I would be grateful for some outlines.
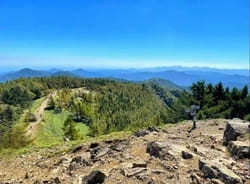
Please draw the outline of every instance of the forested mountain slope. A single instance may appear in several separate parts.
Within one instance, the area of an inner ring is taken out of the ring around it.
[[[242,89],[235,88],[231,90],[227,89],[220,83],[216,85],[208,84],[202,81],[195,83],[191,86],[190,91],[181,90],[173,85],[170,89],[162,84],[166,81],[158,80],[154,80],[143,83],[133,83],[126,81],[118,81],[103,79],[84,79],[71,77],[59,76],[57,77],[20,79],[0,84],[0,120],[9,127],[0,124],[1,136],[1,147],[5,149],[10,147],[17,148],[24,147],[28,145],[38,146],[51,146],[57,144],[62,144],[66,141],[72,141],[89,139],[91,137],[97,137],[115,132],[127,131],[132,132],[142,128],[157,126],[161,126],[168,123],[176,123],[180,121],[190,119],[189,115],[187,111],[191,105],[198,105],[200,109],[197,115],[197,119],[218,118],[238,118],[250,120],[250,98],[247,85]],[[31,125],[38,121],[34,135],[30,137],[28,132],[33,130]],[[45,104],[46,108],[40,108]]]
[[[75,140],[84,138],[83,134],[87,136],[97,136],[118,131],[133,131],[145,127],[162,125],[167,122],[169,107],[149,86],[142,84],[125,83],[102,79],[83,79],[59,76],[60,77],[43,78],[21,79],[1,84],[0,87],[0,97],[1,101],[0,108],[0,116],[1,120],[13,127],[9,134],[3,135],[1,140],[5,147],[13,146],[15,147],[22,146],[31,142],[43,142],[46,137],[44,134],[49,134],[48,142],[52,140],[53,143],[62,143],[63,139],[71,140]],[[38,139],[32,140],[26,140],[25,136],[32,126],[28,125],[35,122],[42,117],[40,128],[38,132]],[[37,110],[45,102],[43,101],[49,97],[46,110],[43,114],[36,114]],[[58,131],[61,134],[58,136]],[[57,137],[55,142],[54,137]]]

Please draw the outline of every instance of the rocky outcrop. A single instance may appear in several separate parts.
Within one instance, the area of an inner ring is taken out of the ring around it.
[[[155,127],[149,127],[149,128],[145,130],[141,130],[134,133],[135,136],[138,137],[143,137],[151,133],[152,132],[160,132],[158,131],[160,130]]]
[[[91,139],[95,142],[88,142],[77,145],[73,148],[68,149],[58,147],[46,149],[38,152],[32,152],[18,156],[9,161],[0,158],[0,184],[15,184],[19,183],[42,184],[88,184],[94,183],[113,184],[120,183],[135,184],[178,183],[203,184],[246,184],[250,183],[249,163],[249,142],[245,141],[247,137],[241,136],[236,137],[237,141],[228,141],[228,152],[222,144],[222,139],[225,128],[219,129],[226,126],[227,121],[223,120],[207,120],[196,123],[200,126],[189,134],[188,131],[192,125],[192,121],[165,127],[166,131],[150,128],[145,130],[150,133],[143,137],[131,136],[125,139],[112,137],[99,140]],[[245,158],[236,161],[239,158]]]
[[[166,142],[151,142],[147,144],[147,148],[146,152],[148,153],[152,156],[156,157],[157,158],[168,160],[174,160],[175,158],[170,152],[169,154],[170,148],[170,147],[168,143]]]
[[[237,139],[237,137],[244,135],[248,133],[250,133],[250,123],[248,122],[244,122],[240,120],[236,119],[238,120],[233,120],[229,121],[226,125],[226,128],[224,132],[223,140],[223,144],[227,146],[230,141],[236,141]]]
[[[228,145],[228,149],[232,156],[237,159],[242,159],[246,158],[250,159],[250,146],[249,142],[234,141],[230,141]]]
[[[147,130],[140,130],[142,131],[138,131],[133,134],[137,137],[143,137],[149,134],[150,132]]]
[[[88,176],[84,177],[83,178],[81,184],[103,184],[105,180],[106,176],[103,172],[99,171],[95,171],[91,172]]]
[[[216,164],[210,161],[207,161],[199,160],[199,168],[203,173],[205,178],[216,179],[218,179],[222,181],[226,184],[242,184],[242,181],[240,177],[235,174],[235,173],[221,165]]]
[[[104,156],[110,152],[110,149],[106,147],[107,148],[100,148],[91,150],[91,158],[94,159],[98,159]]]
[[[91,165],[90,159],[90,155],[91,156],[89,152],[84,152],[82,155],[75,157],[71,160],[69,167],[69,170],[74,170],[78,169],[82,167]]]

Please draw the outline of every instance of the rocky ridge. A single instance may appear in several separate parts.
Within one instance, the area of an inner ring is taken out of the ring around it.
[[[100,183],[111,184],[179,184],[250,184],[250,153],[249,130],[250,123],[239,120],[226,120],[219,119],[215,120],[198,121],[196,129],[189,133],[192,123],[189,121],[159,129],[153,128],[136,132],[134,135],[127,139],[113,139],[105,141],[79,145],[69,152],[65,152],[56,154],[47,154],[55,152],[55,148],[51,148],[43,152],[39,151],[9,159],[0,159],[0,184],[96,184]]]

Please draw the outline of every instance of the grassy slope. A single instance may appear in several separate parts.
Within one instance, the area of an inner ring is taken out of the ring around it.
[[[31,145],[38,147],[48,147],[53,145],[62,144],[64,141],[64,135],[63,128],[64,122],[67,118],[70,113],[65,111],[65,112],[60,113],[56,114],[52,111],[45,111],[45,113],[43,117],[43,121],[41,123],[39,127],[38,133],[36,137],[32,142]],[[27,111],[26,109],[23,115],[22,115],[20,119],[17,123],[16,126],[26,128],[28,124],[24,122],[24,117],[28,110],[30,110],[33,114],[38,109],[45,99],[47,97],[42,97],[42,98],[35,100],[31,105]],[[82,136],[81,138],[84,139],[84,138],[88,133],[89,129],[86,125],[79,123],[76,126]]]
[[[45,111],[43,117],[43,121],[40,123],[36,132],[37,132],[35,139],[28,145],[24,147],[22,147],[15,151],[16,152],[21,153],[32,150],[38,148],[45,148],[58,145],[63,146],[68,145],[70,146],[84,142],[89,142],[117,138],[124,138],[131,134],[131,132],[127,131],[114,132],[107,135],[96,137],[89,137],[87,136],[89,132],[89,127],[81,123],[76,123],[76,127],[79,131],[80,136],[81,134],[80,140],[76,141],[65,142],[64,137],[63,126],[65,121],[70,114],[70,113],[66,111],[57,114],[52,111]],[[25,110],[19,121],[14,125],[24,130],[27,128],[27,123],[24,122],[25,113],[29,111],[33,113],[39,108],[46,97],[44,97],[34,101],[29,108]]]
[[[39,127],[38,133],[32,144],[33,145],[37,147],[47,147],[64,143],[64,133],[63,129],[64,123],[67,118],[70,114],[70,113],[65,111],[60,113],[56,114],[52,111],[45,111],[44,117]],[[81,138],[83,139],[87,136],[89,129],[87,126],[81,123],[77,123],[77,128],[82,136]]]
[[[68,115],[66,112],[58,113],[60,114],[55,114],[51,111],[45,111],[44,118],[43,116],[43,120],[39,125],[36,137],[32,143],[35,146],[42,147],[47,146],[51,146],[57,144],[59,144],[63,142],[63,133],[64,135],[62,128],[63,128],[63,124],[66,119]]]
[[[51,147],[49,146],[59,145],[64,143],[64,135],[63,128],[64,122],[67,118],[70,113],[65,111],[65,112],[60,113],[56,114],[52,111],[45,111],[45,112],[43,116],[43,120],[39,126],[38,129],[36,137],[34,140],[31,140],[30,144],[24,147],[18,148],[13,148],[2,150],[1,151],[0,155],[4,155],[15,154],[23,153],[27,151],[31,150],[35,147],[40,148]],[[12,129],[13,132],[21,132],[19,131],[25,132],[27,128],[28,124],[24,121],[25,115],[30,110],[33,114],[37,110],[45,99],[45,97],[44,97],[34,101],[28,109],[26,109],[20,118],[14,125]],[[81,123],[77,123],[76,127],[79,132],[80,135],[81,133],[81,139],[87,139],[87,135],[89,131],[89,127]],[[18,145],[19,141],[17,141]]]

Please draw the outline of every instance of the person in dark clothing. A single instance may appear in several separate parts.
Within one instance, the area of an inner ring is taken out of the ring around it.
[[[198,112],[198,109],[199,111],[200,107],[196,105],[191,105],[190,109],[188,110],[187,111],[187,112],[193,121],[193,126],[191,130],[194,130],[196,127],[196,116]]]

